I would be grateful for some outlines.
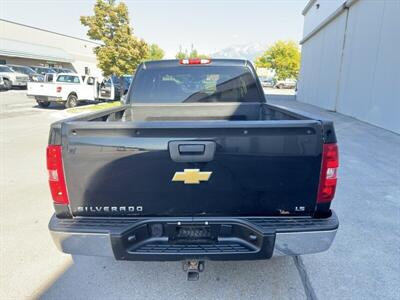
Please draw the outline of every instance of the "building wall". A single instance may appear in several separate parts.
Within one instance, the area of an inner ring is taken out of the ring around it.
[[[310,0],[310,6],[305,14],[306,16],[304,23],[303,36],[307,36],[311,32],[330,15],[336,11],[346,0],[330,0],[322,1]],[[317,9],[317,4],[319,5]]]
[[[299,78],[297,100],[319,106],[329,110],[335,110],[335,105],[337,94],[343,44],[344,40],[344,35],[346,23],[347,11],[344,12],[305,43],[302,47],[301,69]]]
[[[101,72],[96,65],[96,58],[93,49],[99,44],[86,40],[72,37],[40,29],[19,24],[3,20],[0,20],[0,36],[5,39],[17,40],[23,42],[58,48],[62,49],[74,57],[72,64],[75,70],[79,73],[85,73],[85,67],[89,68],[92,75],[96,76],[100,76]]]
[[[379,1],[360,0],[352,2],[348,9],[346,9],[317,33],[304,42],[302,46],[302,62],[298,87],[298,100],[342,113],[395,132],[400,133],[400,57],[399,53],[400,45],[400,1],[384,0]],[[305,19],[311,17],[306,14]],[[318,1],[322,3],[327,1]]]
[[[343,113],[384,128],[400,133],[400,1],[386,0],[382,1],[359,1],[350,8],[347,28],[346,45],[343,57],[343,67],[336,110]]]
[[[4,61],[8,64],[22,65],[31,66],[38,66],[44,63],[44,61],[35,59],[12,57],[4,56],[0,55],[0,62]],[[62,62],[58,62],[60,63],[56,63],[57,67],[61,67],[68,68],[75,71],[74,66],[70,63]]]

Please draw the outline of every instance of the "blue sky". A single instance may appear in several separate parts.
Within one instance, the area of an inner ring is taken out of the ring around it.
[[[126,1],[130,15],[135,34],[149,42],[158,44],[165,50],[168,57],[173,56],[178,50],[180,45],[184,48],[190,48],[192,43],[200,53],[209,54],[231,46],[251,44],[268,45],[279,39],[291,39],[297,41],[301,40],[303,27],[303,17],[300,13],[306,4],[307,0],[296,0],[234,1],[230,0],[202,1],[155,1],[149,0],[147,1]],[[95,1],[89,0],[0,0],[0,17],[6,19],[74,36],[86,38],[86,29],[79,23],[79,16],[92,14],[92,9]]]

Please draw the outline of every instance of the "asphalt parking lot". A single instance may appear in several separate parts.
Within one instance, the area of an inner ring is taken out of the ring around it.
[[[330,112],[285,98],[270,97],[272,102],[312,112],[334,120],[339,145],[341,165],[339,184],[333,207],[340,219],[340,228],[332,248],[324,253],[293,258],[289,257],[274,258],[267,261],[237,262],[206,262],[206,270],[197,282],[187,282],[181,264],[177,262],[118,262],[104,258],[77,256],[73,257],[58,252],[52,242],[46,225],[53,212],[52,203],[48,189],[45,162],[45,151],[50,123],[65,116],[61,107],[41,109],[21,91],[0,92],[1,178],[0,182],[1,256],[0,299],[9,299],[209,299],[400,299],[400,136],[390,132],[339,114]]]

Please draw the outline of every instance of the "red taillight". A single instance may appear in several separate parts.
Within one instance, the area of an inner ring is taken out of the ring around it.
[[[192,59],[182,59],[178,62],[181,64],[187,64],[191,65],[196,64],[207,64],[211,63],[211,60],[209,59],[203,59],[196,58]]]
[[[47,148],[47,166],[49,177],[49,181],[50,189],[54,203],[68,205],[69,203],[68,195],[67,193],[62,160],[62,147],[59,145],[49,145]]]
[[[318,194],[317,203],[322,203],[331,202],[334,197],[336,188],[337,180],[337,170],[339,166],[338,148],[336,144],[324,144],[323,147],[322,160],[321,171]]]
[[[56,89],[57,94],[58,93],[62,91],[62,87],[61,86],[57,86]]]

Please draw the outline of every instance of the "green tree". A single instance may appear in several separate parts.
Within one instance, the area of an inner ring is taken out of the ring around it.
[[[88,27],[87,35],[93,40],[100,41],[101,45],[97,46],[94,50],[97,58],[97,64],[105,76],[115,75],[120,76],[133,73],[137,66],[146,56],[148,52],[148,46],[143,40],[139,39],[133,35],[133,30],[130,26],[128,10],[126,4],[122,2],[116,3],[116,0],[97,0],[94,6],[94,16],[83,16],[79,19],[83,25]],[[123,81],[121,77],[120,83],[123,88]],[[125,90],[121,88],[121,94]]]
[[[278,41],[270,47],[260,56],[256,58],[255,64],[257,67],[264,68],[270,68],[275,70],[277,75],[277,79],[297,78],[299,72],[300,64],[300,60],[301,54],[298,46],[295,42],[291,41]]]
[[[186,48],[184,52],[182,49],[182,45],[181,47],[180,45],[178,53],[175,55],[176,59],[183,59],[188,58],[188,53]]]
[[[204,54],[199,54],[197,50],[195,49],[193,45],[191,45],[191,50],[189,53],[187,49],[186,48],[183,52],[181,45],[179,51],[176,55],[175,57],[178,59],[193,58],[208,58],[211,56]]]
[[[193,47],[193,46],[192,44],[191,50],[189,54],[189,58],[199,58],[199,54],[197,50]]]
[[[150,44],[148,47],[148,52],[146,56],[145,60],[159,60],[163,58],[165,53],[164,54],[164,50],[160,48],[157,44]]]
[[[199,54],[196,49],[194,49],[190,52],[189,57],[190,58],[201,58],[199,59],[206,58],[210,58],[210,56],[206,54]]]

